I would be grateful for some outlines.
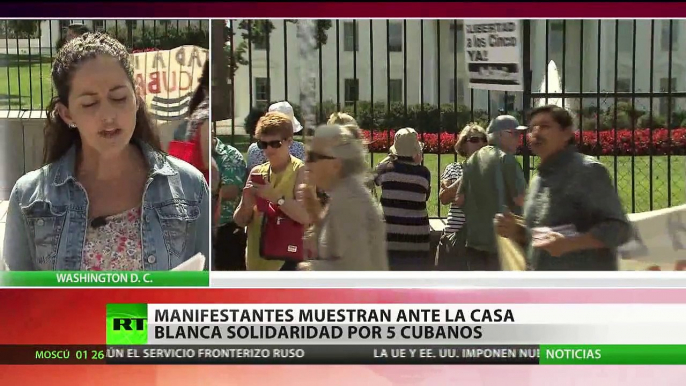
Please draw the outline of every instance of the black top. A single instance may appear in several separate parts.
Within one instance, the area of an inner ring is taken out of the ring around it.
[[[529,263],[534,270],[605,271],[618,270],[617,248],[630,240],[632,229],[606,167],[594,158],[578,153],[574,146],[570,146],[539,166],[537,175],[531,180],[523,211],[526,223],[529,243],[531,239],[531,230],[535,227],[553,227],[573,224],[579,233],[589,232],[597,239],[605,244],[608,248],[573,252],[556,258],[545,251],[529,247],[528,254]]]

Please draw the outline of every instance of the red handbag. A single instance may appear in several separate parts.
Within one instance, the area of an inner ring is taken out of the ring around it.
[[[303,238],[305,229],[303,225],[291,219],[278,208],[274,207],[274,204],[270,203],[271,211],[263,216],[261,229],[260,244],[260,256],[265,259],[270,260],[278,260],[296,262],[300,262],[304,260],[305,255]]]
[[[209,183],[209,169],[204,167],[204,163],[202,157],[202,153],[200,143],[200,130],[198,129],[191,141],[170,141],[168,149],[168,154],[184,161],[192,165],[202,172],[207,182]]]
[[[259,253],[261,257],[267,260],[279,260],[289,262],[299,262],[303,261],[305,256],[303,236],[304,237],[305,226],[291,219],[280,209],[278,205],[267,200],[261,200],[264,202],[257,202],[258,210],[263,213],[259,246]],[[270,183],[271,167],[266,175],[266,183]]]

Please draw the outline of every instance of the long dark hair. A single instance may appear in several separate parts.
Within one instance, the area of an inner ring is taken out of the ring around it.
[[[198,107],[207,97],[205,90],[209,88],[209,60],[206,60],[204,64],[202,74],[199,79],[199,83],[195,90],[190,102],[189,103],[188,116],[192,115]]]
[[[120,42],[106,34],[97,32],[85,34],[70,41],[58,52],[52,67],[52,80],[57,93],[50,102],[46,112],[47,118],[44,130],[45,142],[43,157],[43,163],[48,164],[58,160],[74,145],[81,146],[81,140],[78,130],[70,128],[57,112],[57,104],[61,103],[68,108],[68,99],[71,89],[71,81],[76,70],[85,62],[94,58],[99,55],[106,55],[117,59],[126,73],[131,85],[135,90],[135,83],[133,77],[133,70],[127,50]],[[145,102],[140,96],[136,95],[138,108],[136,114],[136,124],[132,138],[142,141],[158,151],[162,151],[160,139],[150,118]]]

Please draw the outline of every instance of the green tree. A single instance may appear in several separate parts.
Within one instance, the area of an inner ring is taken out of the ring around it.
[[[169,50],[184,45],[194,45],[203,48],[209,48],[209,27],[206,23],[200,26],[194,25],[184,26],[181,28],[167,28],[163,25],[154,25],[151,23],[131,31],[129,25],[124,25],[112,26],[107,29],[107,33],[118,40],[129,49],[135,51],[151,49]]]
[[[253,45],[258,42],[264,41],[275,28],[273,22],[269,20],[250,20],[245,19],[235,22],[231,22],[229,26],[224,23],[224,34],[226,42],[234,42],[233,46],[226,45],[224,51],[227,57],[229,66],[230,76],[236,72],[240,65],[248,65],[248,61],[246,57],[249,45]],[[327,31],[331,28],[332,24],[331,20],[316,20],[316,31],[315,40],[318,49],[327,43],[328,39]],[[238,31],[243,40],[239,43],[235,45],[235,37]],[[300,20],[289,19],[285,22],[296,24]]]
[[[31,38],[35,38],[40,36],[40,20],[8,20],[4,26],[7,31],[8,38],[17,38],[22,39]]]
[[[228,73],[229,69],[228,60],[228,55],[218,55],[214,54],[212,60],[212,77],[211,86],[212,118],[213,122],[220,121],[233,118],[234,109],[232,90],[228,83]],[[225,47],[226,39],[225,22],[222,20],[212,20],[211,39],[211,51],[216,53],[221,52]]]

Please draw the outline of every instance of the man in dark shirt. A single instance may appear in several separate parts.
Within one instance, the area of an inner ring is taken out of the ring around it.
[[[500,270],[500,265],[493,221],[495,215],[502,212],[504,206],[518,214],[523,203],[526,186],[526,181],[521,167],[514,156],[519,142],[520,134],[525,127],[521,126],[515,117],[508,115],[501,115],[492,120],[487,129],[489,145],[482,148],[475,153],[464,163],[462,180],[458,188],[456,204],[461,206],[466,218],[466,248],[465,255],[457,258],[463,259],[469,271],[493,271]]]
[[[618,270],[617,248],[628,241],[632,234],[632,229],[605,166],[594,158],[577,152],[574,143],[574,126],[572,117],[565,109],[555,106],[543,106],[535,109],[530,113],[529,136],[532,151],[541,159],[537,175],[531,180],[523,211],[524,223],[519,222],[511,213],[496,216],[496,228],[499,235],[515,240],[528,247],[527,260],[530,269],[537,270],[603,271]]]

